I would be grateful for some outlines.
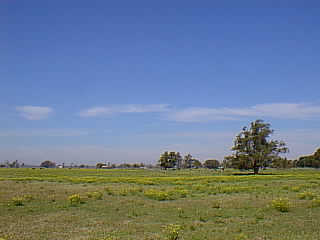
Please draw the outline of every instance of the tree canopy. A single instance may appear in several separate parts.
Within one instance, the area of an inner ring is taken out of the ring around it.
[[[178,168],[182,165],[182,158],[179,152],[170,152],[166,151],[162,154],[161,155],[159,161],[160,167],[164,169],[171,168],[179,167]]]
[[[257,120],[254,122],[252,122],[250,128],[244,127],[240,133],[236,137],[232,150],[234,151],[233,155],[226,158],[227,162],[232,166],[239,169],[254,169],[254,174],[258,174],[259,168],[264,167],[270,166],[273,160],[279,158],[279,154],[288,152],[288,149],[283,141],[273,140],[268,140],[269,136],[275,131],[270,128],[270,124],[266,123],[262,120]]]
[[[40,167],[48,168],[52,168],[56,167],[56,163],[53,162],[49,160],[46,160],[42,162],[41,163]]]
[[[216,169],[220,167],[220,162],[217,160],[213,159],[209,159],[204,162],[203,166],[209,169]]]

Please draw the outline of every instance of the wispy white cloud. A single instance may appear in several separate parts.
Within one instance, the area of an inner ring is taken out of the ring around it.
[[[28,120],[42,120],[47,118],[53,111],[53,109],[49,107],[43,106],[18,106],[20,107],[16,107],[16,112],[17,110],[20,114],[20,116]]]
[[[79,136],[88,135],[92,133],[94,133],[94,131],[85,129],[23,129],[17,130],[0,131],[0,137],[56,137],[75,136]],[[101,130],[98,131],[101,132]]]
[[[169,111],[169,107],[168,104],[123,104],[125,105],[120,105],[104,106],[94,107],[87,109],[84,110],[79,113],[79,116],[88,118],[93,117],[109,116],[114,114],[123,113],[136,113],[157,112],[162,112]]]
[[[88,118],[93,117],[108,116],[113,114],[113,111],[108,107],[94,107],[92,108],[86,109],[80,112],[79,115],[79,116]]]
[[[287,119],[320,119],[320,105],[307,104],[303,103],[272,103],[270,104],[262,104],[246,107],[248,108],[188,108],[180,110],[175,111],[169,114],[168,119],[170,120],[184,122],[203,122],[219,120],[236,120],[240,118],[251,117],[267,117]]]
[[[238,132],[228,131],[188,131],[186,132],[171,132],[167,133],[149,134],[141,135],[139,136],[146,137],[152,139],[168,139],[189,140],[193,140],[193,139],[197,141],[205,139],[205,140],[212,139],[220,139],[218,140],[224,139],[222,140],[228,139],[232,139],[235,135]]]

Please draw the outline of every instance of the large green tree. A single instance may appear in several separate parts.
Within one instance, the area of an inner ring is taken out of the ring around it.
[[[270,166],[273,160],[279,158],[279,154],[288,152],[288,149],[283,141],[272,140],[268,140],[269,136],[275,131],[270,128],[270,124],[266,123],[262,120],[257,120],[254,122],[252,122],[250,128],[244,127],[240,133],[236,137],[232,150],[234,151],[233,155],[227,158],[231,162],[231,166],[240,169],[253,169],[254,174],[258,174],[260,167],[265,167]]]
[[[205,161],[203,165],[205,167],[209,169],[215,169],[219,168],[221,164],[220,163],[218,160],[213,159],[209,159]]]
[[[46,161],[41,162],[40,167],[48,168],[52,168],[56,167],[56,163],[53,162],[49,160],[44,160]]]
[[[193,157],[192,156],[189,152],[188,154],[184,156],[183,160],[183,164],[182,167],[185,168],[192,168]]]
[[[202,167],[202,163],[197,159],[193,159],[192,164],[192,168],[201,168]]]
[[[180,168],[182,164],[182,158],[179,152],[171,152],[165,151],[160,157],[158,161],[159,161],[160,167],[164,169],[171,168],[176,168],[174,167]]]

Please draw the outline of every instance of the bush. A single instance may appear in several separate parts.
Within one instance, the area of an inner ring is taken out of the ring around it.
[[[175,194],[179,197],[182,198],[186,198],[187,196],[187,191],[182,189],[178,189],[180,190],[175,190]]]
[[[33,195],[29,194],[28,194],[24,196],[24,199],[29,202],[33,200],[34,200],[34,199]]]
[[[299,186],[294,186],[296,187],[292,187],[291,190],[295,192],[299,192],[301,189],[301,187]]]
[[[180,208],[176,209],[178,210],[178,217],[180,218],[184,218],[185,217],[185,213],[184,209]]]
[[[143,192],[143,188],[139,187],[140,188],[132,188],[129,190],[131,195],[138,195],[142,193]]]
[[[118,193],[120,197],[121,196],[127,196],[128,194],[128,193],[127,189],[120,189]]]
[[[54,202],[56,202],[56,196],[53,194],[48,196],[49,200],[49,201]]]
[[[135,183],[142,185],[155,185],[155,184],[152,180],[142,179],[135,179],[134,182]]]
[[[207,221],[205,217],[201,216],[199,216],[199,221],[202,222],[206,222]]]
[[[107,187],[105,187],[104,190],[108,195],[113,195],[111,196],[115,195],[115,194],[111,188]]]
[[[169,200],[173,200],[176,198],[172,195],[173,194],[167,191],[158,191],[154,189],[149,189],[144,192],[144,195],[149,198],[152,199],[160,201]]]
[[[316,198],[317,196],[315,193],[307,191],[300,193],[299,196],[300,199],[304,199],[311,200]]]
[[[107,238],[99,239],[96,240],[116,240],[116,238],[112,237],[108,237]],[[1,239],[0,238],[0,240],[1,240]]]
[[[282,189],[286,190],[290,190],[289,189],[290,186],[288,185],[284,185],[283,184]]]
[[[176,189],[174,190],[163,190],[149,189],[144,192],[144,194],[145,196],[151,199],[158,200],[158,201],[173,200],[180,198],[185,198],[187,195],[187,191],[185,190]]]
[[[13,197],[12,200],[13,205],[16,206],[23,206],[24,205],[23,202],[25,199],[21,197]]]
[[[248,236],[243,233],[241,233],[237,235],[235,239],[236,240],[248,240],[249,239]]]
[[[272,203],[272,207],[277,210],[281,212],[287,212],[289,211],[291,207],[288,199],[278,198],[280,199],[273,200]]]
[[[311,207],[313,208],[317,207],[320,207],[320,199],[315,199],[311,201]]]
[[[93,192],[87,193],[87,195],[89,198],[93,198],[98,200],[102,200],[103,195],[102,192],[98,191]]]
[[[82,204],[84,203],[84,201],[80,196],[80,194],[72,194],[74,195],[70,195],[68,198],[70,205],[75,206],[73,205]]]
[[[164,231],[165,235],[167,240],[178,240],[180,235],[181,226],[179,225],[169,224],[171,225],[166,226],[163,231]]]
[[[218,201],[213,201],[212,203],[212,207],[215,208],[221,208],[220,202]]]

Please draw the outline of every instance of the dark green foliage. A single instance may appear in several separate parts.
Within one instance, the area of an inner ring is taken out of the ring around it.
[[[185,155],[183,160],[183,164],[182,167],[185,168],[192,168],[192,164],[193,160],[192,156],[189,152],[189,154]]]
[[[192,163],[192,167],[195,168],[201,168],[202,167],[202,163],[198,160],[197,159],[193,159]]]
[[[174,167],[180,168],[180,167],[182,164],[182,158],[179,152],[169,152],[165,151],[160,157],[159,161],[160,165],[160,167],[164,169],[171,168],[176,168]]]
[[[101,168],[107,166],[106,164],[102,163],[97,163],[96,166],[96,168]]]
[[[56,163],[53,162],[48,160],[46,160],[42,162],[41,163],[40,167],[48,168],[52,168],[56,167]]]
[[[280,168],[284,169],[289,168],[293,168],[297,167],[297,160],[288,160],[287,158],[283,158],[280,157],[276,158],[272,161],[272,167],[275,168]]]
[[[264,167],[271,166],[273,160],[279,159],[279,154],[288,152],[288,148],[286,147],[284,142],[275,140],[268,141],[268,137],[274,132],[270,127],[270,123],[266,123],[262,120],[257,120],[251,123],[250,129],[244,127],[241,132],[237,135],[232,150],[236,152],[231,156],[226,159],[229,165],[235,168],[242,169],[253,169],[255,174],[257,174],[260,167]]]
[[[300,167],[305,167],[320,168],[320,147],[313,155],[305,156],[300,157],[297,163],[297,166]]]
[[[22,206],[25,204],[23,202],[25,199],[21,197],[13,197],[12,200],[13,205],[16,206]]]
[[[220,162],[217,160],[213,159],[210,159],[206,160],[204,164],[203,163],[204,167],[211,169],[216,169],[220,167]]]

